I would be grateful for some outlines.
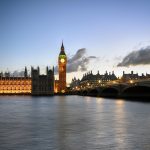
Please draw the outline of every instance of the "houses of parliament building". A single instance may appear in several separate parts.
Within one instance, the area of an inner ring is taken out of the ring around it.
[[[38,66],[36,69],[32,67],[31,68],[31,78],[28,74],[27,68],[25,66],[24,74],[24,75],[25,76],[21,77],[10,76],[10,73],[5,73],[4,75],[1,71],[0,76],[0,95],[18,94],[27,95],[25,94],[38,95],[52,95],[55,93],[65,93],[66,91],[66,73],[67,57],[65,53],[65,51],[63,43],[62,42],[60,53],[58,57],[58,66],[59,76],[59,80],[55,80],[54,75],[54,67],[51,69],[50,70],[47,66],[46,69],[46,75],[40,75],[40,69]]]

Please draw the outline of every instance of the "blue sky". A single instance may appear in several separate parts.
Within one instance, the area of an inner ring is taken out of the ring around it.
[[[106,69],[109,71],[115,70],[118,75],[124,70],[129,71],[133,70],[144,73],[149,71],[150,65],[124,68],[126,67],[115,67],[116,64],[126,55],[131,51],[140,49],[143,45],[148,47],[150,44],[150,0],[0,0],[0,71],[10,70],[10,71],[22,69],[25,65],[29,67],[32,65],[36,67],[38,65],[42,67],[49,65],[57,65],[57,58],[59,53],[62,40],[63,39],[66,51],[69,56],[74,55],[79,48],[86,48],[88,55],[96,56],[100,58],[99,61],[89,63],[88,70],[92,69],[94,71],[100,70],[101,73],[104,73]],[[79,72],[80,77],[82,73]],[[72,73],[70,77],[74,75]]]

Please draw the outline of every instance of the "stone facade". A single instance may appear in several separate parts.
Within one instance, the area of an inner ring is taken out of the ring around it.
[[[76,78],[72,79],[72,81],[70,85],[70,88],[74,90],[77,90],[78,88],[82,89],[90,87],[88,88],[91,88],[101,86],[105,86],[105,84],[111,81],[117,80],[117,78],[115,74],[113,73],[115,72],[109,73],[108,74],[106,70],[106,73],[102,75],[103,74],[99,74],[99,70],[98,73],[94,75],[92,72],[93,71],[89,72],[83,75],[82,79],[81,80],[77,79]]]
[[[132,80],[138,80],[149,79],[150,78],[150,74],[147,74],[147,72],[145,76],[142,72],[142,75],[137,74],[139,73],[134,73],[132,70],[131,73],[125,73],[123,70],[123,74],[121,78],[122,82],[128,82]]]
[[[1,73],[0,74],[0,94],[31,94],[31,76],[30,78],[27,74],[27,70],[25,67],[25,72],[24,77],[15,77],[11,76],[9,72],[3,73],[5,74]]]
[[[54,93],[54,68],[52,69],[48,69],[48,66],[46,69],[46,75],[40,75],[40,70],[39,66],[37,69],[34,69],[33,66],[31,70],[32,82],[32,95],[53,95]]]
[[[55,80],[55,93],[65,93],[67,91],[66,84],[66,72],[67,60],[67,56],[66,56],[64,47],[63,42],[61,48],[58,59],[58,68],[59,80]]]

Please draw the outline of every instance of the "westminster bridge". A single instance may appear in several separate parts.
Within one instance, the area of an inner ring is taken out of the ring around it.
[[[70,93],[72,94],[86,96],[94,96],[111,97],[124,97],[135,98],[135,97],[139,98],[143,97],[146,98],[150,98],[150,79],[143,79],[141,80],[131,80],[127,82],[122,82],[118,80],[109,82],[102,86],[93,86],[88,85],[84,87],[80,86],[75,88],[74,90],[72,89]]]

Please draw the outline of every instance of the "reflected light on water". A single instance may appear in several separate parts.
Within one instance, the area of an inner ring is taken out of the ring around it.
[[[96,103],[99,104],[103,103],[104,99],[105,98],[97,98],[96,96]]]
[[[119,105],[123,106],[124,104],[124,100],[120,99],[118,99],[117,101],[116,99],[116,104]]]
[[[125,139],[125,133],[127,132],[126,129],[126,114],[124,109],[125,101],[121,99],[119,99],[115,101],[116,107],[115,111],[114,114],[115,112],[114,118],[115,116],[115,122],[114,126],[115,126],[116,133],[120,133],[118,134],[116,134],[115,137],[116,143],[118,146],[118,148],[121,144],[123,148],[124,146],[124,148],[127,147],[128,144]]]
[[[91,99],[91,97],[86,97],[85,100],[87,103],[90,103]]]
[[[68,96],[40,97],[22,96],[0,96],[0,150],[8,149],[21,150],[37,150],[50,149],[54,150],[58,149],[63,150],[94,150],[98,149],[107,150],[109,149],[114,150],[149,150],[150,132],[149,128],[150,124],[150,104],[132,103],[125,100],[120,99],[96,98],[94,97]]]

